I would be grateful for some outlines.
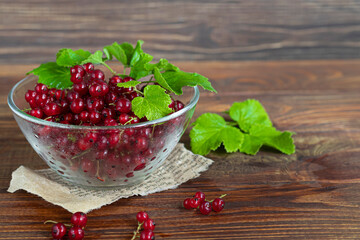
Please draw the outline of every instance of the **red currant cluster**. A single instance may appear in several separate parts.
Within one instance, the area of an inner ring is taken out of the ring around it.
[[[222,198],[226,196],[226,194],[223,195],[218,198],[216,198],[213,200],[207,201],[205,198],[205,194],[202,192],[196,192],[195,196],[192,198],[186,198],[183,203],[184,207],[187,209],[195,209],[199,208],[199,211],[204,215],[208,215],[213,210],[216,212],[220,212],[224,208],[225,204],[224,200]]]
[[[54,223],[53,227],[52,228],[52,235],[54,240],[60,240],[64,238],[67,232],[66,226],[70,227],[69,231],[68,232],[68,236],[70,240],[82,240],[84,237],[84,229],[86,225],[87,221],[87,217],[85,213],[79,212],[77,212],[72,215],[71,220],[72,225],[69,224],[59,223],[49,220],[44,223]]]
[[[39,125],[33,126],[34,133],[41,146],[48,146],[47,152],[51,156],[48,162],[51,167],[58,164],[54,159],[61,161],[61,166],[56,166],[60,174],[66,173],[70,175],[75,172],[82,176],[76,181],[82,181],[81,184],[93,184],[92,179],[99,180],[107,184],[111,184],[116,181],[128,182],[133,177],[135,172],[145,169],[152,161],[156,159],[159,151],[166,151],[167,137],[176,133],[186,120],[186,116],[182,115],[163,124],[122,129],[110,129],[106,130],[100,129],[89,130],[77,129],[66,129]],[[118,87],[116,84],[132,80],[129,76],[123,79],[118,76],[112,76],[108,82],[104,81],[105,75],[101,70],[95,69],[93,64],[89,63],[82,66],[77,65],[71,69],[71,80],[74,84],[71,90],[49,89],[43,84],[37,83],[34,90],[28,90],[24,97],[32,108],[28,113],[33,116],[54,122],[87,126],[113,126],[124,125],[147,121],[146,117],[140,119],[131,112],[131,100],[136,97],[141,96],[142,92],[135,87],[131,88]],[[175,111],[181,110],[185,106],[179,101],[174,101],[168,106]]]
[[[69,124],[89,126],[93,125],[102,126],[111,126],[131,124],[147,121],[146,117],[139,119],[131,110],[131,102],[134,98],[142,96],[142,92],[135,87],[127,88],[117,86],[118,83],[122,83],[134,80],[130,77],[122,78],[118,76],[112,76],[108,82],[105,81],[105,76],[104,72],[98,69],[94,69],[94,66],[91,62],[83,65],[76,65],[70,69],[73,86],[71,90],[66,89],[62,90],[54,88],[48,89],[46,85],[39,83],[36,85],[34,90],[28,90],[25,95],[25,99],[29,104],[32,109],[25,112],[32,116],[54,122],[59,122],[65,124]],[[178,111],[185,107],[181,101],[173,101],[169,106],[174,111]]]
[[[155,235],[153,231],[154,231],[155,227],[155,221],[149,218],[148,214],[146,212],[142,211],[140,212],[138,212],[136,216],[138,223],[138,227],[136,231],[134,231],[134,234],[131,240],[133,240],[140,234],[140,240],[153,240],[155,239]],[[142,227],[143,227],[143,231],[140,232],[141,228]]]

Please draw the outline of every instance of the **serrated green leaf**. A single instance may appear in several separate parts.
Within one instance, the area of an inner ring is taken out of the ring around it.
[[[73,84],[70,80],[71,76],[70,71],[68,67],[60,66],[55,62],[47,62],[49,63],[42,64],[37,68],[36,68],[26,74],[30,74],[33,73],[33,74],[38,76],[39,77],[38,82],[46,85],[51,88],[54,88],[63,89],[71,87]]]
[[[121,45],[116,42],[115,42],[111,45],[105,46],[103,49],[104,52],[107,58],[107,60],[112,60],[113,58],[114,57],[124,65],[128,65],[128,60],[126,52],[124,50]]]
[[[154,77],[157,83],[159,84],[164,88],[172,92],[173,92],[173,89],[169,86],[167,82],[163,77],[160,71],[156,66],[153,70],[154,73]]]
[[[88,58],[91,54],[89,51],[86,51],[82,49],[74,50],[65,48],[60,50],[59,51],[56,56],[56,61],[57,65],[61,66],[70,67],[81,64],[82,62]]]
[[[158,63],[154,64],[149,63],[145,65],[145,69],[151,71],[152,71],[156,68],[160,70],[158,71],[179,71],[179,68],[168,62],[168,60],[161,58]]]
[[[293,142],[292,135],[293,133],[286,131],[282,132],[277,130],[273,127],[266,126],[257,124],[251,126],[249,134],[244,135],[246,136],[244,141],[240,148],[240,151],[248,154],[255,155],[263,145],[265,145],[276,149],[284,153],[289,155],[295,153],[295,146]]]
[[[139,40],[138,39],[137,44],[133,52],[132,57],[130,61],[130,66],[132,67],[135,63],[139,61],[140,58],[142,53],[144,53],[142,49],[142,46],[144,42],[145,41]]]
[[[194,126],[190,132],[191,143],[192,151],[197,154],[206,155],[212,150],[216,150],[222,142],[227,152],[236,152],[241,144],[243,140],[243,135],[239,129],[235,127],[227,125],[225,120],[220,115],[210,113],[206,113],[202,115],[195,121]]]
[[[132,100],[132,110],[136,116],[142,119],[145,115],[149,121],[154,120],[165,116],[172,112],[172,111],[168,106],[172,101],[169,95],[165,93],[165,89],[157,85],[147,85],[144,90],[144,97],[137,97]]]
[[[235,102],[230,108],[230,116],[233,120],[237,122],[241,130],[248,133],[252,125],[257,124],[258,124],[271,127],[272,123],[266,111],[259,101],[252,99],[248,99],[248,100],[241,102]]]
[[[88,62],[95,64],[103,64],[104,62],[104,60],[102,56],[103,56],[103,52],[99,50],[97,51],[93,54],[92,54],[86,59],[82,62],[81,63],[81,64],[90,63]]]
[[[133,46],[129,43],[127,42],[123,42],[125,43],[120,44],[121,47],[124,51],[127,57],[127,62],[126,66],[129,66],[130,65],[130,61],[131,61],[134,50]]]
[[[129,82],[118,83],[117,86],[119,87],[123,87],[128,88],[138,86],[136,85],[143,83],[139,81],[127,81]]]
[[[186,86],[191,86],[193,87],[198,85],[203,87],[205,89],[213,92],[217,92],[216,91],[208,80],[209,79],[197,73],[191,73],[180,71],[165,71],[162,75],[162,76],[166,81],[176,95],[180,95],[183,93],[182,88]]]
[[[137,62],[133,64],[133,65],[131,68],[130,75],[128,75],[136,80],[145,77],[153,73],[152,71],[148,70],[145,68],[146,64],[147,64],[152,61],[153,58],[154,57],[146,53],[141,53],[139,58]]]

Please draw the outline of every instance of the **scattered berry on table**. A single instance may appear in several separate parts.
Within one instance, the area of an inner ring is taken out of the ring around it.
[[[62,223],[57,223],[53,225],[52,230],[52,235],[54,239],[62,239],[66,234],[66,228],[64,224]]]
[[[87,220],[87,215],[85,213],[81,212],[77,212],[73,214],[71,218],[71,223],[75,226],[83,228],[86,226]]]
[[[138,212],[136,216],[136,217],[138,221],[138,222],[143,223],[149,218],[148,214],[146,212],[142,211],[140,212]]]
[[[200,204],[199,208],[200,212],[204,215],[206,215],[210,214],[211,210],[212,212],[212,207],[210,202],[206,201],[204,201]]]
[[[225,204],[224,200],[220,198],[216,198],[212,203],[212,207],[215,212],[219,212],[224,209]]]

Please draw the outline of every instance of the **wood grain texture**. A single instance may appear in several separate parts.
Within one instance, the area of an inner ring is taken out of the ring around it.
[[[81,0],[77,1],[65,0],[52,1],[48,0],[31,1],[25,0],[1,0],[0,5],[0,63],[38,63],[52,60],[58,49],[63,47],[97,49],[115,41],[128,41],[134,43],[139,39],[146,40],[145,49],[159,57],[164,57],[173,61],[204,60],[227,60],[306,59],[351,59],[360,57],[360,2],[356,0],[295,0],[291,1],[279,0],[255,0],[251,1],[237,0],[221,0],[171,1],[163,0],[151,1]]]
[[[360,161],[360,76],[360,61],[343,61],[240,62],[198,62],[195,69],[195,62],[179,62],[179,66],[189,71],[197,71],[208,76],[220,94],[202,92],[194,118],[205,112],[220,112],[227,109],[232,102],[252,98],[259,99],[267,109],[277,128],[298,132],[294,137],[297,148],[297,153],[289,156],[265,149],[255,156],[250,156],[239,153],[227,154],[221,149],[208,155],[214,162],[210,169],[199,177],[182,184],[179,188],[143,197],[131,197],[94,211],[89,214],[89,222],[86,232],[86,239],[130,239],[132,231],[136,228],[135,213],[141,210],[147,210],[156,221],[156,239],[326,239],[359,239],[360,229]],[[22,164],[35,169],[43,168],[45,165],[28,144],[16,124],[6,103],[6,96],[13,84],[34,66],[24,65],[0,65],[0,143],[0,239],[50,239],[50,226],[41,223],[48,218],[68,222],[71,215],[59,207],[54,206],[37,197],[22,191],[11,194],[6,192],[12,171]],[[205,217],[193,211],[184,210],[181,206],[183,199],[190,197],[198,190],[203,190],[210,199],[227,192],[225,211]],[[181,140],[189,147],[188,131]]]

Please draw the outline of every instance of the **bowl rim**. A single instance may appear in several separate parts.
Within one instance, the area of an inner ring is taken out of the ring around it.
[[[194,94],[189,102],[184,108],[179,111],[173,113],[164,117],[150,121],[142,122],[134,124],[127,125],[109,126],[92,126],[74,125],[52,122],[37,118],[27,114],[17,107],[14,102],[13,95],[15,91],[23,82],[31,80],[38,77],[34,75],[31,75],[24,78],[15,84],[10,91],[8,95],[7,100],[9,106],[13,113],[22,118],[28,121],[42,125],[60,128],[69,129],[82,129],[95,130],[118,129],[124,129],[136,127],[140,127],[152,125],[166,122],[180,116],[184,114],[193,108],[197,103],[199,99],[200,95],[199,90],[197,86],[192,87],[194,90]]]

